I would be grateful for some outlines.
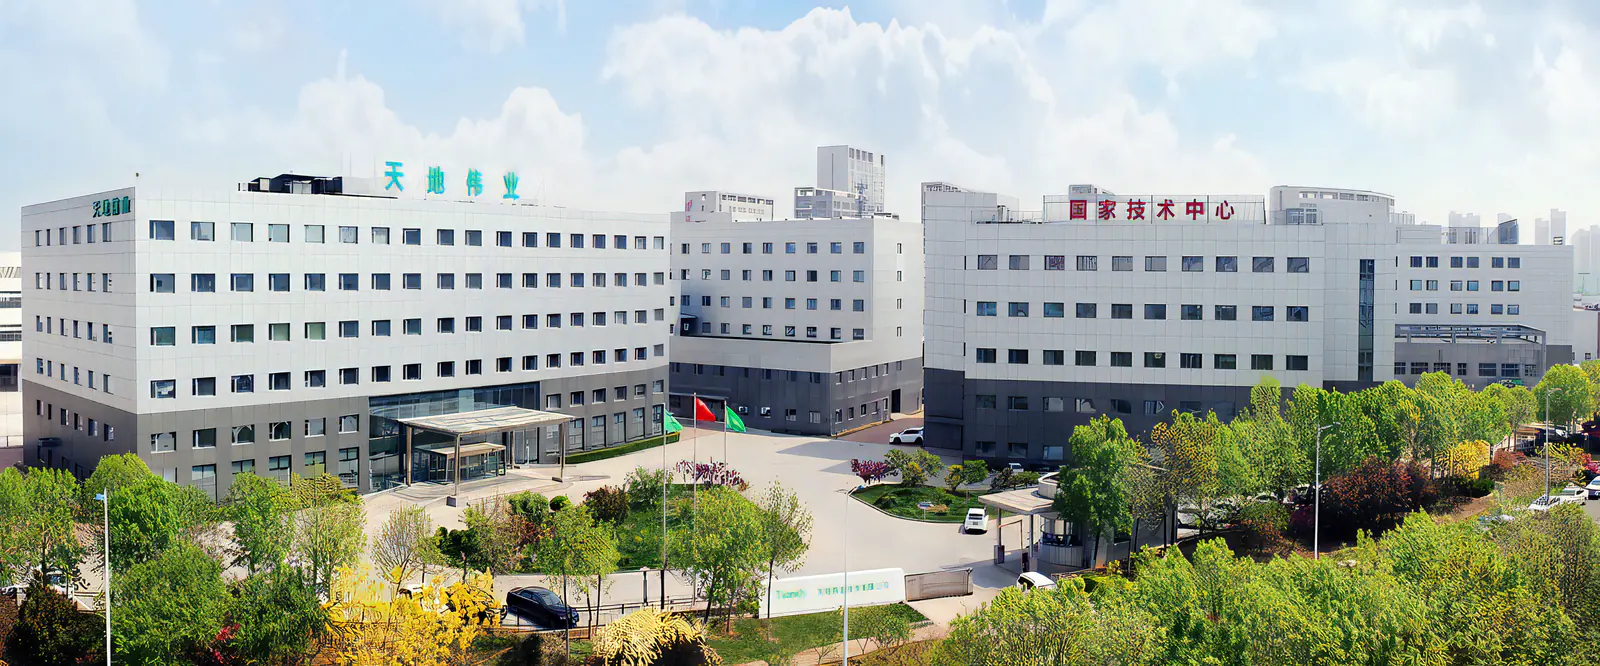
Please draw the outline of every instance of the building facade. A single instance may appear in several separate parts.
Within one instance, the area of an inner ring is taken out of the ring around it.
[[[687,397],[698,393],[715,411],[723,401],[741,413],[747,426],[775,431],[828,435],[888,419],[891,412],[913,412],[920,406],[922,382],[920,306],[923,290],[920,225],[895,219],[824,219],[754,222],[724,218],[692,222],[677,213],[673,221],[671,266],[680,292],[680,336],[672,344],[671,371],[674,412],[686,417],[693,411]]]
[[[867,210],[866,199],[856,193],[815,187],[794,187],[794,219],[832,218],[849,217],[870,217],[871,213]]]
[[[882,154],[846,145],[819,147],[817,157],[817,175],[816,186],[820,189],[855,193],[864,200],[862,218],[869,214],[886,212],[886,160]]]
[[[513,405],[569,414],[567,450],[603,447],[658,433],[666,396],[667,347],[672,329],[665,216],[594,213],[538,206],[340,195],[337,180],[287,176],[253,182],[234,193],[129,188],[23,208],[24,318],[36,331],[23,342],[26,457],[28,464],[64,468],[83,478],[103,455],[134,452],[168,480],[198,485],[214,498],[226,496],[233,474],[249,472],[284,480],[291,474],[336,473],[351,487],[370,492],[414,481],[441,480],[440,454],[422,437],[408,461],[395,419]],[[561,446],[554,427],[484,442],[467,475],[500,473],[507,462],[547,461]]]
[[[1514,364],[1517,378],[1537,378],[1549,364],[1570,360],[1570,342],[1543,317],[1565,290],[1533,281],[1558,275],[1561,265],[1531,246],[1447,245],[1440,226],[1396,223],[1393,198],[1377,192],[1295,187],[1274,187],[1268,196],[1119,196],[1092,186],[1073,186],[1067,195],[1046,196],[1041,211],[1019,211],[1017,199],[941,183],[923,183],[922,213],[927,239],[926,337],[927,444],[989,459],[1061,463],[1069,454],[1065,443],[1073,427],[1101,415],[1115,416],[1140,433],[1177,410],[1231,417],[1248,404],[1250,388],[1269,375],[1288,388],[1302,384],[1352,391],[1391,379],[1414,380],[1413,363],[1444,363],[1464,381],[1498,380]],[[1448,286],[1453,256],[1461,256],[1463,291],[1431,308],[1421,299],[1433,278]],[[1522,344],[1538,347],[1539,366],[1529,373]],[[1464,289],[1468,278],[1480,284],[1481,304]],[[1496,365],[1494,376],[1479,376],[1481,362]],[[1499,274],[1467,277],[1469,255],[1475,270]],[[1409,289],[1413,279],[1423,280],[1416,296]],[[1508,281],[1522,280],[1514,298]],[[1518,314],[1505,314],[1515,300]],[[1448,315],[1459,301],[1461,315]],[[1494,279],[1507,291],[1493,292]]]
[[[8,447],[21,446],[23,441],[22,422],[23,409],[19,378],[22,347],[21,276],[21,254],[17,252],[0,253],[0,446]]]

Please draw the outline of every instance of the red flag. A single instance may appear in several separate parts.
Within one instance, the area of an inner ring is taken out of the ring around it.
[[[715,421],[716,419],[713,413],[704,402],[695,397],[695,420]]]

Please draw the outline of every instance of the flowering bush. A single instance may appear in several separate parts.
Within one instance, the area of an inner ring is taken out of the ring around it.
[[[889,463],[882,461],[864,461],[856,459],[851,459],[851,471],[859,477],[863,483],[871,483],[881,481],[889,476],[898,474]]]
[[[1339,537],[1351,537],[1358,530],[1368,530],[1375,533],[1393,527],[1408,514],[1432,504],[1435,492],[1427,471],[1415,462],[1388,462],[1375,457],[1371,457],[1345,473],[1326,480],[1323,502],[1323,528],[1326,533]]]
[[[685,460],[679,462],[676,466],[676,471],[680,474],[689,482],[704,486],[725,486],[742,492],[748,488],[749,484],[743,479],[741,474],[723,462],[703,463]]]

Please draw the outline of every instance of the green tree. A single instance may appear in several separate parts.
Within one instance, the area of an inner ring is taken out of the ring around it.
[[[1590,632],[1600,628],[1600,528],[1580,506],[1564,505],[1551,511],[1541,520],[1513,521],[1495,533],[1495,541],[1528,578],[1530,588],[1549,603],[1558,604],[1582,631]]]
[[[413,505],[402,507],[391,512],[380,527],[371,544],[371,558],[381,574],[392,583],[397,585],[417,574],[430,563],[438,561],[437,546],[430,519],[422,507]]]
[[[541,494],[528,491],[523,491],[507,498],[508,505],[512,513],[536,525],[541,525],[550,512],[550,501]]]
[[[474,543],[473,551],[479,556],[474,568],[500,574],[514,569],[523,555],[519,548],[519,531],[513,521],[507,505],[503,502],[486,500],[476,505],[469,506],[463,513],[463,520]]]
[[[768,586],[774,580],[776,570],[795,571],[805,561],[814,517],[794,492],[775,481],[758,500],[762,523],[761,543],[764,547],[768,574]],[[771,600],[769,596],[768,601],[768,614],[770,618]]]
[[[987,479],[989,475],[989,470],[986,462],[982,460],[968,460],[961,463],[963,483],[968,484],[977,484]]]
[[[322,603],[298,571],[285,567],[252,575],[233,585],[233,599],[226,608],[225,621],[240,627],[228,643],[228,648],[246,663],[263,664],[285,664],[302,663],[317,641],[325,634],[328,624],[328,615]]]
[[[913,487],[924,485],[925,481],[945,468],[938,456],[922,449],[907,450],[895,449],[886,453],[885,460],[893,469],[899,472],[902,486]]]
[[[626,491],[613,486],[604,486],[585,494],[584,503],[590,506],[591,512],[597,520],[616,526],[621,524],[627,517],[630,505]]]
[[[466,581],[467,569],[488,570],[488,564],[479,551],[477,540],[470,529],[455,530],[440,526],[435,533],[434,539],[438,560],[433,563],[449,568],[458,567],[462,569],[462,579]]]
[[[693,531],[673,532],[670,542],[670,560],[678,565],[681,573],[706,599],[705,617],[708,622],[712,607],[732,607],[752,594],[759,581],[755,572],[767,563],[768,547],[763,543],[764,521],[760,507],[730,488],[714,487],[699,494]]]
[[[1192,503],[1197,506],[1203,525],[1213,521],[1213,508],[1218,500],[1244,494],[1255,486],[1250,468],[1233,437],[1234,433],[1211,412],[1203,420],[1188,413],[1176,413],[1171,422],[1158,423],[1150,434],[1156,465],[1163,470],[1168,492],[1178,501]]]
[[[135,565],[113,580],[113,631],[118,663],[155,666],[179,663],[193,650],[212,641],[223,627],[230,596],[221,579],[221,566],[197,546],[181,541],[166,549],[153,559]]]
[[[948,634],[930,656],[930,663],[940,666],[1023,664],[1042,666],[1065,666],[1071,664],[1113,664],[1131,666],[1159,663],[1167,637],[1154,619],[1123,596],[1106,596],[1094,599],[1084,592],[1081,579],[1071,579],[1055,589],[1042,589],[1026,592],[1008,587],[975,612],[953,620]],[[1188,637],[1175,637],[1176,642]]]
[[[94,497],[110,489],[114,492],[118,489],[129,486],[142,479],[154,475],[146,463],[136,455],[131,453],[104,456],[100,459],[91,475],[82,485],[81,502],[85,507],[96,507]]]
[[[185,491],[178,486],[151,475],[136,480],[112,494],[108,508],[110,525],[111,559],[115,571],[121,571],[140,563],[151,560],[172,544],[186,530],[188,517],[180,514],[179,495]]]
[[[6,656],[19,666],[74,666],[88,662],[100,651],[102,624],[96,616],[79,612],[76,603],[37,580],[29,584],[25,592],[25,599],[17,613],[16,622],[6,642]],[[0,599],[0,603],[15,603],[10,599]]]
[[[1585,372],[1577,367],[1568,365],[1555,365],[1550,368],[1533,390],[1536,412],[1544,422],[1563,425],[1584,420],[1593,414],[1595,401],[1592,387]]]
[[[1291,488],[1311,477],[1312,460],[1300,445],[1293,429],[1282,413],[1282,388],[1271,376],[1263,378],[1251,391],[1251,403],[1248,409],[1228,423],[1245,462],[1254,473],[1258,489],[1272,492],[1281,497]]]
[[[284,487],[275,481],[249,473],[235,475],[225,504],[224,513],[232,524],[233,542],[238,552],[233,565],[245,567],[249,575],[274,568],[282,564],[293,541],[290,512],[293,500]]]
[[[1481,394],[1499,403],[1501,412],[1505,420],[1505,431],[1513,434],[1517,428],[1533,420],[1537,412],[1533,393],[1524,386],[1507,386],[1495,383],[1484,389]],[[1499,440],[1489,440],[1492,444],[1498,444]]]
[[[588,507],[581,504],[553,513],[548,520],[549,534],[539,541],[533,559],[541,571],[564,589],[574,586],[596,601],[603,591],[601,582],[604,576],[616,571],[620,556],[614,531],[610,526],[595,519]],[[711,493],[702,493],[702,502]]]
[[[75,534],[74,510],[79,493],[77,481],[67,472],[59,469],[31,468],[24,473],[15,468],[7,468],[0,472],[0,561],[5,565],[0,575],[13,583],[28,580],[31,571],[58,568],[65,572],[74,572],[84,553]]]
[[[293,544],[290,551],[309,585],[319,593],[326,593],[337,569],[355,564],[365,544],[365,510],[359,501],[352,503],[337,498],[340,494],[312,496],[313,504],[299,509],[293,516]],[[302,496],[301,501],[307,501],[308,497]]]
[[[1132,515],[1131,468],[1142,463],[1139,444],[1127,436],[1121,421],[1102,416],[1085,425],[1076,426],[1069,441],[1073,455],[1073,466],[1063,471],[1052,504],[1056,512],[1081,530],[1086,562],[1092,562],[1099,547],[1099,540],[1105,531],[1126,531],[1131,529]]]
[[[965,476],[963,464],[951,464],[946,470],[943,479],[946,486],[950,492],[954,493],[960,485],[965,482]]]

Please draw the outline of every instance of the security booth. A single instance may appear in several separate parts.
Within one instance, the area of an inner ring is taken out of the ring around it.
[[[394,419],[402,428],[407,460],[412,464],[411,482],[451,483],[455,486],[449,501],[453,507],[461,482],[504,475],[510,464],[508,448],[501,441],[509,441],[509,433],[553,426],[563,436],[573,417],[567,414],[516,407],[497,407],[486,409],[438,415]]]

